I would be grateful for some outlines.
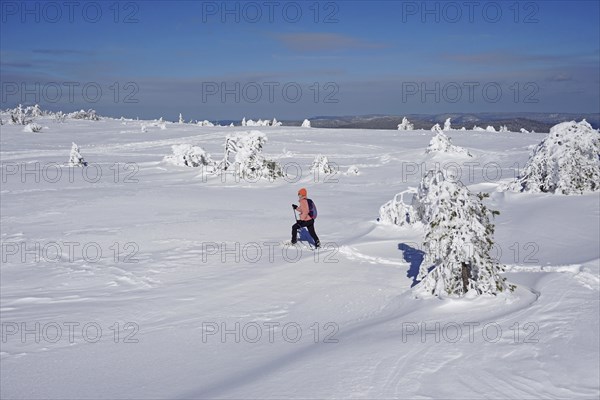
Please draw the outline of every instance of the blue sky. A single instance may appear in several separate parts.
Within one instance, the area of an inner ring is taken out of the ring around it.
[[[176,119],[180,111],[186,119],[301,118],[322,115],[394,114],[461,112],[600,112],[600,1],[381,1],[276,1],[236,2],[210,1],[72,2],[0,2],[1,107],[38,102],[46,108],[66,110],[94,108],[104,115]]]

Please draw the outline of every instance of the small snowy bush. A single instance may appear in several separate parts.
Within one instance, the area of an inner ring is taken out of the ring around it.
[[[72,119],[81,119],[86,120],[99,121],[100,119],[95,110],[91,109],[89,109],[86,111],[82,110],[68,114],[68,117]]]
[[[336,172],[336,168],[330,164],[327,157],[322,155],[317,155],[314,160],[310,168],[310,172],[313,172],[319,174],[327,175],[331,175]]]
[[[42,126],[36,123],[31,122],[24,127],[23,132],[36,133],[40,132],[42,130]]]
[[[420,221],[418,214],[418,199],[415,190],[409,190],[396,194],[393,199],[389,201],[380,207],[378,221],[387,225],[395,225],[402,226],[408,224],[413,224]],[[409,195],[411,196],[411,201],[407,200]]]
[[[80,150],[78,146],[74,143],[72,143],[72,146],[70,154],[69,162],[69,166],[87,166],[87,162],[85,161],[83,157],[80,153]]]
[[[195,167],[199,167],[203,166],[208,167],[214,167],[214,162],[206,151],[200,147],[189,144],[182,144],[180,145],[173,145],[172,148],[173,154],[165,157],[164,160],[169,163],[180,166]]]
[[[28,107],[26,109],[26,114],[30,115],[32,117],[40,117],[44,115],[44,112],[43,112],[38,104],[34,104],[36,105]]]
[[[438,124],[434,128],[437,133],[431,140],[426,150],[426,153],[448,153],[471,155],[467,150],[459,146],[456,146],[451,143],[451,139],[443,133]]]
[[[352,165],[348,168],[347,173],[347,175],[359,175],[360,172],[359,171],[358,167],[354,165]]]
[[[509,185],[510,190],[525,192],[541,192],[571,194],[577,194],[600,190],[600,134],[587,121],[583,120],[578,123],[574,121],[561,123],[551,128],[548,135],[533,151],[522,172],[515,182]]]
[[[57,123],[64,123],[67,117],[68,116],[61,111],[58,112],[52,115],[52,119]]]
[[[23,110],[22,106],[20,103],[15,109],[11,110],[10,111],[10,116],[11,120],[9,121],[13,124],[18,125],[26,125],[33,121],[30,121],[32,120],[28,118],[26,110]]]
[[[307,119],[305,119],[302,124],[301,127],[306,128],[310,128],[311,126],[311,122]]]

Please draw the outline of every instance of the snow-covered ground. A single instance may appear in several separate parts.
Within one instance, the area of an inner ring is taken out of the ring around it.
[[[472,156],[424,153],[434,133],[427,131],[332,130],[294,127],[257,127],[269,137],[263,153],[285,165],[291,177],[274,181],[238,181],[231,175],[207,176],[198,168],[175,166],[163,160],[178,143],[202,147],[217,161],[222,157],[226,135],[246,132],[246,127],[207,127],[179,124],[113,120],[55,122],[46,117],[34,120],[44,127],[40,133],[23,132],[23,126],[1,126],[2,187],[1,192],[1,398],[596,398],[600,397],[599,334],[600,193],[573,196],[501,192],[496,189],[514,179],[545,134],[451,131],[452,143],[468,150]],[[411,289],[423,255],[420,249],[423,233],[419,228],[386,226],[376,222],[380,206],[402,191],[417,186],[425,171],[437,164],[458,171],[470,190],[492,193],[486,204],[502,213],[495,218],[497,256],[509,268],[505,275],[518,288],[513,294],[469,299],[416,299]],[[318,254],[301,247],[301,253],[283,247],[294,221],[291,206],[300,187],[306,187],[319,210],[316,228],[324,247]],[[316,176],[308,170],[319,153],[339,168],[337,174]],[[89,165],[85,168],[67,166],[73,141]],[[354,164],[359,174],[345,173]]]

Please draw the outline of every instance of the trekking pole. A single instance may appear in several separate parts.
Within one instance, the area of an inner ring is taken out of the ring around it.
[[[296,216],[296,212],[292,204],[292,208],[294,216],[296,222],[297,224],[298,220]]]

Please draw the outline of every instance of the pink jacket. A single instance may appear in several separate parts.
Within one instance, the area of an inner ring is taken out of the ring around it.
[[[300,213],[299,220],[305,221],[309,221],[312,219],[309,215],[309,206],[307,201],[305,197],[304,197],[300,199],[299,204],[297,211]]]

